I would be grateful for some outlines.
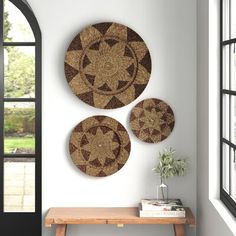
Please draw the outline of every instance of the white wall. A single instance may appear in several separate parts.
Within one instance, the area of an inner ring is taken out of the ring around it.
[[[197,79],[198,83],[197,94],[197,133],[198,131],[197,140],[197,183],[197,207],[197,220],[198,224],[197,231],[197,235],[202,236],[207,236],[211,235],[218,236],[232,236],[234,235],[226,224],[235,224],[235,222],[225,208],[219,201],[219,189],[219,131],[219,53],[219,26],[220,0],[198,0],[197,12],[197,25],[198,45],[197,50],[198,54],[197,58]],[[219,216],[218,210],[224,217]]]
[[[158,152],[164,147],[169,146],[175,147],[179,153],[189,156],[189,169],[188,176],[169,180],[170,196],[175,197],[180,197],[186,205],[191,207],[196,214],[196,0],[104,0],[62,0],[58,1],[40,0],[28,0],[41,26],[43,41],[43,215],[51,206],[136,206],[140,199],[146,197],[155,197],[157,178],[151,170],[155,163]],[[150,82],[142,95],[134,102],[122,108],[108,111],[93,108],[85,104],[74,96],[68,86],[64,76],[63,64],[65,52],[72,38],[87,25],[103,21],[116,21],[131,27],[141,35],[146,42],[151,52],[153,68]],[[116,118],[128,129],[132,143],[132,150],[128,162],[122,170],[112,176],[104,178],[94,178],[83,174],[72,164],[68,152],[68,139],[71,131],[75,125],[87,116],[102,114]],[[150,97],[161,98],[170,104],[176,116],[176,125],[173,132],[169,138],[160,144],[149,145],[137,140],[131,132],[127,121],[130,110],[137,102]],[[119,229],[114,226],[75,226],[69,228],[69,235],[123,235],[145,235],[148,230],[150,236],[163,235],[173,235],[173,229],[169,226],[129,226]],[[53,235],[52,229],[43,229],[43,235]],[[195,236],[195,229],[188,229],[188,236]]]

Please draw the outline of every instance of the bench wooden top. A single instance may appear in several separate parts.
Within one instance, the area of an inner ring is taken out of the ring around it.
[[[73,207],[69,208],[59,207],[57,208],[50,208],[46,216],[45,221],[45,226],[50,228],[52,224],[60,225],[61,224],[115,224],[119,225],[130,224],[187,224],[191,226],[195,226],[195,219],[190,209],[191,208],[186,208],[186,218],[139,218],[139,207],[110,207],[102,208],[104,207],[86,208],[82,207],[78,208]]]

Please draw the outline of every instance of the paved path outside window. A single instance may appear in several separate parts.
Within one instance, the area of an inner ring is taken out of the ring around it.
[[[4,165],[4,212],[34,212],[35,210],[35,162],[5,162]]]

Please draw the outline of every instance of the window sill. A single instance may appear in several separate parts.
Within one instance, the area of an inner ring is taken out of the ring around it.
[[[215,199],[213,198],[209,200],[222,218],[226,224],[232,232],[235,236],[236,234],[236,218],[234,218],[234,217],[225,206],[219,199]]]

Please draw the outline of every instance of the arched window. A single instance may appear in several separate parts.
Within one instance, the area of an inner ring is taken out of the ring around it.
[[[31,9],[25,0],[0,0],[0,13],[1,17],[0,32],[0,235],[14,236],[16,235],[33,236],[41,236],[41,33],[36,19]]]

